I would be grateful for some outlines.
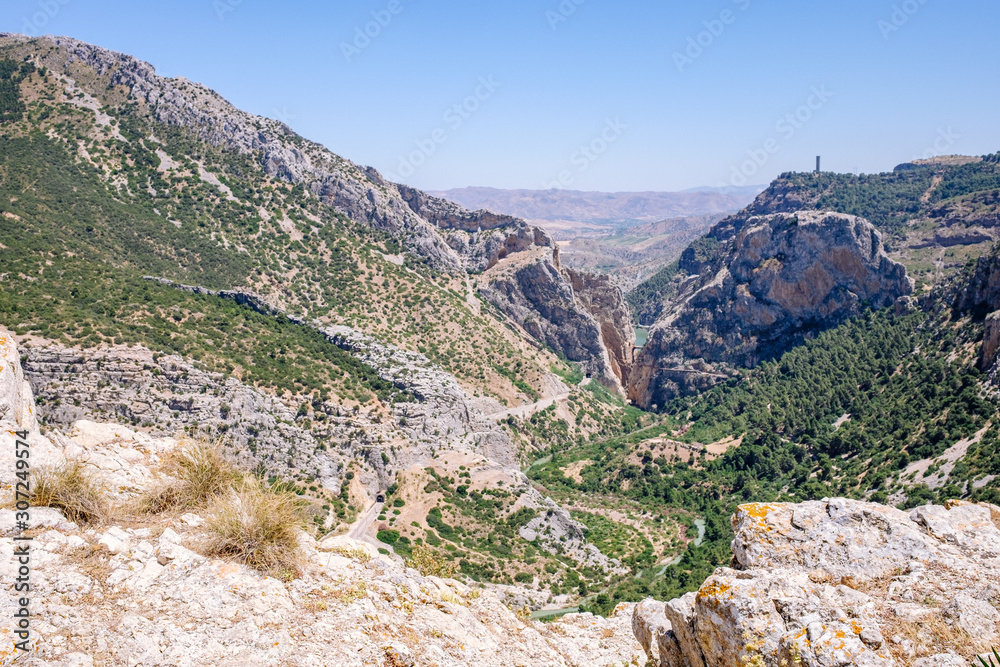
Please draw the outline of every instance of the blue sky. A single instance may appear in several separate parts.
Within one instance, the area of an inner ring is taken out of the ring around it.
[[[0,30],[65,35],[133,54],[154,64],[160,74],[201,81],[248,111],[284,120],[299,133],[358,163],[372,165],[403,182],[426,189],[478,186],[634,191],[767,182],[783,171],[812,169],[816,155],[823,155],[825,170],[880,172],[917,157],[943,153],[982,154],[999,150],[1000,50],[995,48],[1000,6],[995,0],[717,0],[702,2],[618,0],[512,0],[502,3],[449,0],[356,0],[349,2],[234,0],[30,0],[6,0]]]

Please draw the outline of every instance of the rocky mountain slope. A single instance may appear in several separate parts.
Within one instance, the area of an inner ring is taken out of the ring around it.
[[[78,419],[123,421],[154,438],[186,434],[217,441],[246,466],[291,484],[319,508],[317,530],[342,533],[382,495],[412,504],[387,509],[363,532],[373,540],[382,527],[401,532],[398,553],[424,540],[453,546],[469,576],[508,585],[518,576],[537,576],[534,606],[546,604],[558,582],[585,580],[595,584],[621,567],[587,540],[584,526],[532,487],[521,471],[522,459],[541,447],[532,417],[535,404],[550,400],[568,415],[567,438],[625,429],[624,407],[579,386],[586,373],[616,391],[631,359],[629,314],[617,287],[562,268],[551,237],[517,218],[462,207],[386,180],[295,134],[279,123],[242,112],[200,84],[158,76],[148,63],[71,39],[0,35],[0,76],[8,77],[19,98],[0,126],[0,262],[0,316],[28,346],[26,372],[44,407],[44,426],[68,430]],[[511,275],[531,263],[564,300],[553,309],[523,284],[491,283],[491,276]],[[528,418],[507,417],[520,408]]]
[[[635,608],[635,631],[654,665],[668,667],[763,665],[914,665],[918,667],[962,667],[1000,639],[1000,591],[996,586],[996,560],[1000,550],[1000,507],[957,502],[944,507],[928,505],[906,512],[865,502],[833,499],[799,504],[753,504],[741,506],[734,517],[733,568],[720,568],[694,592],[664,604],[648,600]]]
[[[801,212],[750,217],[702,269],[700,274],[685,281],[655,325],[637,362],[629,387],[630,398],[642,406],[663,405],[675,397],[701,391],[726,377],[736,367],[746,367],[774,357],[816,332],[833,327],[859,313],[862,307],[882,308],[913,292],[903,266],[887,258],[880,233],[866,220],[846,215]]]
[[[494,592],[411,570],[368,544],[341,536],[318,540],[298,530],[301,572],[295,579],[267,577],[239,563],[204,555],[207,518],[191,512],[148,515],[129,510],[138,496],[168,479],[162,465],[181,445],[175,438],[155,438],[119,425],[79,421],[64,429],[39,433],[31,391],[21,374],[17,351],[9,332],[0,332],[0,454],[3,505],[13,503],[15,431],[28,431],[34,484],[42,470],[77,461],[119,507],[111,519],[78,526],[56,509],[31,507],[28,531],[16,531],[13,510],[3,508],[0,546],[13,553],[15,536],[31,536],[31,652],[19,655],[9,644],[0,651],[2,665],[236,665],[249,661],[269,665],[487,665],[540,664],[567,666],[638,664],[641,650],[629,631],[630,607],[626,606],[612,619],[577,614],[544,626],[514,613]],[[15,579],[17,562],[5,558],[0,574],[6,582]],[[11,595],[0,603],[5,618],[13,619],[17,604]],[[109,374],[128,373],[119,360],[107,360]],[[139,401],[156,402],[154,392],[141,391],[132,396]],[[9,620],[3,623],[3,635],[10,638],[14,627]]]
[[[452,296],[466,302],[466,274],[482,272],[511,255],[537,248],[553,261],[554,244],[547,235],[516,218],[483,212],[470,212],[450,203],[386,181],[374,170],[361,168],[317,145],[304,140],[279,123],[239,111],[206,87],[183,80],[158,77],[151,66],[128,56],[64,38],[29,39],[14,35],[0,36],[0,49],[11,59],[39,68],[20,82],[27,109],[24,120],[9,127],[8,139],[41,143],[37,129],[59,138],[52,150],[67,151],[75,164],[95,168],[118,201],[144,210],[125,214],[142,218],[150,233],[125,241],[126,259],[156,275],[213,289],[240,289],[285,312],[358,328],[384,338],[394,332],[389,306],[409,281],[408,276],[422,276],[432,294],[418,301],[425,308],[444,308],[451,316],[416,315],[410,324],[435,330],[433,338],[443,341],[456,336],[444,326],[457,320]],[[506,330],[504,319],[486,316],[470,328],[500,354],[519,344]],[[342,293],[331,289],[330,270],[343,272],[342,263],[353,264],[350,277],[363,283]],[[481,374],[473,358],[464,363],[458,355],[446,355],[454,366],[446,369],[468,377]],[[506,375],[488,367],[483,388],[502,386]],[[430,332],[396,331],[404,347],[418,348],[417,335]],[[360,293],[382,287],[382,303],[373,311],[362,306],[373,295]],[[570,360],[591,364],[602,374],[602,358],[574,358],[579,347],[564,352]],[[592,317],[571,299],[574,317]],[[572,295],[572,287],[556,272],[560,287]],[[478,304],[474,299],[463,308],[475,317]],[[105,234],[95,250],[108,252]],[[541,361],[534,374],[545,375],[547,363]],[[62,130],[60,122],[73,126],[72,137]],[[408,260],[426,266],[422,269],[406,266]],[[590,349],[600,349],[601,341],[591,341]],[[175,259],[173,266],[153,259]],[[197,246],[201,257],[191,256]]]
[[[751,367],[797,344],[806,335],[833,326],[857,310],[857,305],[841,308],[832,301],[821,307],[820,301],[843,290],[847,301],[879,308],[910,292],[897,275],[873,256],[863,260],[866,269],[833,269],[833,274],[811,262],[815,256],[808,243],[771,248],[758,258],[756,248],[748,250],[750,264],[730,271],[736,247],[747,242],[748,229],[768,219],[825,218],[830,212],[860,218],[881,236],[875,242],[859,238],[852,253],[859,259],[877,251],[905,269],[917,296],[940,297],[940,290],[958,280],[965,264],[986,253],[996,239],[991,222],[1000,212],[1000,172],[995,154],[981,157],[948,157],[901,165],[889,173],[856,176],[840,174],[783,174],[747,208],[723,220],[685,250],[678,261],[633,290],[628,299],[640,324],[658,326],[639,364],[644,370],[634,373],[629,396],[646,406],[710,386],[729,372],[717,363]],[[812,306],[795,314],[800,305],[779,302],[805,298]],[[746,296],[728,292],[741,281],[747,285]],[[777,285],[766,277],[780,268],[784,276]],[[775,305],[762,298],[762,290],[774,291]],[[802,295],[781,293],[796,284]],[[875,274],[878,285],[859,286]],[[751,280],[746,268],[764,272]]]

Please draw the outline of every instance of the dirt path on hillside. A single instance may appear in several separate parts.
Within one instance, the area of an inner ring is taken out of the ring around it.
[[[474,314],[479,315],[481,314],[481,305],[476,295],[474,282],[471,277],[466,277],[465,283],[466,287],[466,299],[467,303]]]
[[[488,415],[489,417],[498,421],[503,420],[511,416],[523,419],[542,411],[559,402],[567,401],[573,390],[571,390],[549,398],[543,399],[534,403],[517,407]],[[583,387],[587,385],[591,382],[591,378],[585,378],[578,387]]]
[[[374,522],[381,513],[384,508],[384,503],[378,503],[376,502],[363,514],[353,523],[347,535],[352,539],[365,542],[379,549],[385,549],[393,553],[392,547],[379,541],[370,535],[368,531]]]

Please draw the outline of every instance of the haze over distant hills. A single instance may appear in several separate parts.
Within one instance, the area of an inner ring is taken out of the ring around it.
[[[632,223],[653,222],[665,219],[735,212],[751,202],[766,186],[746,186],[739,188],[701,188],[680,192],[619,192],[615,193],[562,190],[509,190],[484,187],[470,187],[429,193],[455,202],[472,210],[485,209],[527,219],[555,232],[571,228],[586,228],[591,225],[616,227]],[[569,225],[565,223],[587,223],[582,225]]]

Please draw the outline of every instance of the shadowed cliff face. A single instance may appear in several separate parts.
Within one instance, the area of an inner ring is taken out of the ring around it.
[[[748,367],[775,357],[812,334],[837,325],[867,307],[882,308],[913,292],[903,266],[886,257],[879,232],[864,219],[841,214],[801,212],[750,217],[704,264],[703,274],[689,279],[655,325],[630,377],[629,397],[643,408],[662,404],[679,395],[701,391],[726,378],[736,366]]]
[[[978,260],[967,285],[959,291],[954,306],[956,313],[970,313],[975,320],[984,319],[984,336],[980,356],[980,368],[986,372],[995,384],[1000,373],[1000,364],[997,363],[1000,352],[1000,249],[995,248],[992,252]]]
[[[562,267],[559,260],[558,247],[551,252],[537,252],[531,260],[506,267],[502,264],[486,275],[481,290],[487,300],[508,315],[536,340],[562,353],[570,360],[580,362],[586,371],[608,387],[618,392],[627,384],[632,365],[635,336],[631,321],[631,315],[622,293],[607,276],[594,276]]]
[[[634,360],[635,340],[635,332],[631,319],[631,315],[621,291],[612,282],[609,276],[601,275],[593,275],[564,268],[563,273],[569,281],[575,292],[579,303],[598,323],[601,342],[607,353],[606,359],[611,371],[623,387],[628,385],[629,377]]]

